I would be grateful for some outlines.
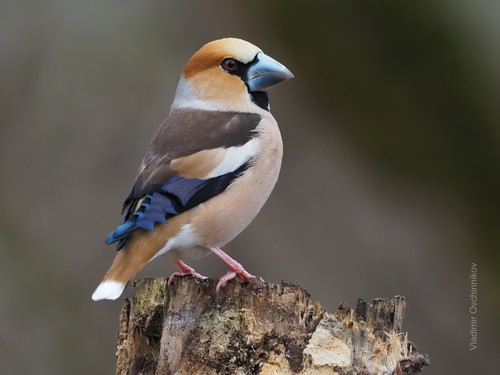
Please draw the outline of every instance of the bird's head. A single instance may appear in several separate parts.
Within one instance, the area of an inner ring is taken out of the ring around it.
[[[249,111],[255,110],[255,106],[268,110],[267,90],[277,84],[294,77],[292,73],[282,64],[263,53],[259,48],[248,42],[235,38],[225,38],[208,43],[195,53],[184,67],[172,108],[187,107],[206,109]]]

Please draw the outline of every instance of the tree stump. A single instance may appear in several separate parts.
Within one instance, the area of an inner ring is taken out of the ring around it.
[[[173,285],[168,286],[165,278],[139,280],[134,283],[132,301],[126,299],[120,317],[120,327],[117,350],[117,374],[285,374],[417,374],[429,362],[428,357],[417,353],[415,348],[407,339],[407,334],[402,332],[402,324],[406,302],[403,296],[386,299],[376,299],[370,302],[359,300],[356,308],[352,309],[342,304],[334,313],[329,313],[317,303],[312,302],[308,293],[299,285],[285,283],[271,284],[255,281],[248,285],[233,280],[219,293],[215,292],[216,280],[200,283],[189,277],[175,278]]]

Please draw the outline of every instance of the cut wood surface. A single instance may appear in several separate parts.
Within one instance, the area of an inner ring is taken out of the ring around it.
[[[317,303],[313,303],[308,293],[299,284],[271,284],[255,281],[247,285],[232,280],[223,290],[215,292],[216,280],[199,283],[190,277],[178,278],[169,287],[165,278],[139,280],[133,284],[133,298],[126,301],[121,313],[117,352],[117,374],[311,374],[417,374],[429,361],[428,357],[418,353],[402,330],[402,325],[406,303],[404,297],[399,296],[367,302],[360,300],[354,309],[341,304],[334,313],[328,312]]]

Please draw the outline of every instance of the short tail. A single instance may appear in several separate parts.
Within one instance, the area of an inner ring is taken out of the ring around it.
[[[170,239],[174,237],[178,234],[185,222],[182,221],[181,214],[173,217],[168,224],[157,225],[154,231],[144,230],[137,231],[128,238],[125,245],[117,254],[110,268],[107,272],[102,281],[91,297],[94,301],[106,299],[114,300],[121,296],[128,282],[151,260],[158,255],[160,250],[164,249],[163,253],[167,251],[166,247]]]
[[[126,247],[118,252],[110,268],[107,272],[102,281],[92,295],[92,299],[95,301],[106,299],[111,300],[115,300],[121,296],[130,279],[131,279],[146,265],[150,258],[147,254],[135,254],[134,248]]]

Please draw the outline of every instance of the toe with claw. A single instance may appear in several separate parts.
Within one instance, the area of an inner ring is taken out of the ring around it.
[[[226,286],[227,282],[235,278],[236,277],[245,282],[248,283],[256,277],[246,271],[241,264],[236,261],[220,249],[218,248],[212,248],[211,250],[226,263],[229,267],[229,271],[219,279],[216,289],[218,291]]]
[[[207,277],[202,275],[198,273],[191,267],[186,264],[182,261],[181,260],[177,260],[173,262],[179,269],[181,271],[175,272],[170,276],[168,280],[168,284],[171,285],[176,277],[187,276],[185,275],[190,275],[197,280],[202,281],[206,281]]]

